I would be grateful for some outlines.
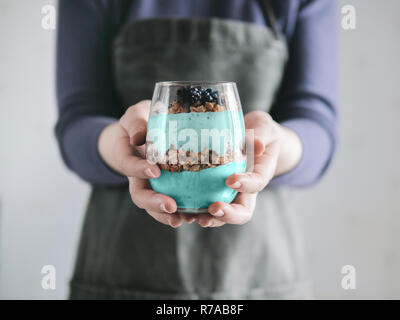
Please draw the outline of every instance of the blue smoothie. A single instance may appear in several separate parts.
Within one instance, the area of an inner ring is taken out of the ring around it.
[[[228,141],[231,145],[239,143],[244,140],[244,121],[242,111],[223,111],[221,112],[216,112],[167,114],[151,115],[149,119],[147,128],[148,132],[148,139],[154,142],[156,149],[163,155],[172,143],[177,149],[185,148],[183,149],[196,152],[207,148],[217,151],[222,157],[226,150],[224,146]],[[219,145],[215,145],[216,141],[212,141],[211,136],[217,137],[220,133],[219,140]],[[201,137],[205,137],[207,132],[211,134],[209,138],[205,140]]]
[[[236,191],[226,186],[225,181],[230,175],[245,171],[246,167],[246,161],[241,162],[233,162],[213,168],[204,169],[197,172],[184,171],[180,172],[170,172],[161,170],[161,176],[156,179],[151,179],[150,183],[153,189],[157,192],[165,194],[171,197],[176,201],[178,208],[207,208],[212,202],[221,201],[229,203],[233,201],[237,193]]]
[[[216,152],[221,156],[225,155],[227,141],[232,147],[244,143],[244,126],[243,115],[241,111],[224,111],[216,112],[166,114],[151,115],[148,122],[148,139],[152,141],[156,150],[162,155],[173,145],[178,149],[198,152],[207,148]],[[159,178],[149,180],[154,191],[171,196],[176,201],[178,208],[206,208],[215,201],[232,202],[238,192],[225,185],[225,181],[231,174],[246,172],[246,161],[242,159],[235,161],[198,171],[171,172],[162,170]],[[209,133],[215,133],[209,136],[204,135],[204,130]]]

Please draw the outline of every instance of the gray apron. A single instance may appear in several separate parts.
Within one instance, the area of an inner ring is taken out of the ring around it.
[[[230,225],[214,228],[203,228],[196,223],[183,225],[176,229],[159,223],[143,210],[133,204],[127,187],[107,187],[95,186],[92,191],[84,223],[70,294],[71,299],[231,299],[310,298],[310,288],[303,265],[301,241],[281,190],[268,188],[259,193],[255,212],[251,221],[242,226]],[[216,80],[233,81],[237,83],[244,112],[259,109],[268,111],[281,80],[287,56],[286,44],[282,37],[276,37],[270,28],[249,23],[222,19],[146,19],[132,22],[123,27],[115,38],[113,49],[116,86],[123,105],[129,106],[143,99],[151,99],[154,82],[162,80]]]

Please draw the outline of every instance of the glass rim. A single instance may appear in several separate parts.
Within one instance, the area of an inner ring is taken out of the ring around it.
[[[230,81],[187,81],[183,80],[185,81],[159,81],[155,83],[156,85],[169,86],[181,86],[194,85],[192,86],[201,85],[215,85],[213,86],[222,85],[236,85],[236,82]]]

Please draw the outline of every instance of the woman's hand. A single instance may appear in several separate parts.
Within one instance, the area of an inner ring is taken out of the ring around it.
[[[295,132],[276,123],[267,113],[260,111],[254,111],[249,113],[245,117],[245,125],[247,134],[249,129],[253,130],[254,138],[254,165],[251,171],[244,173],[230,175],[226,181],[226,185],[239,192],[234,201],[230,204],[222,202],[215,202],[209,206],[209,214],[202,214],[197,217],[198,223],[204,227],[214,227],[221,226],[225,224],[243,224],[247,222],[251,219],[256,203],[257,194],[266,187],[269,182],[273,177],[284,173],[294,168],[300,160],[302,153],[302,147],[300,139]]]
[[[155,192],[150,185],[148,179],[159,177],[161,173],[159,167],[145,160],[145,145],[147,121],[150,110],[150,100],[144,100],[130,107],[118,123],[107,126],[100,135],[98,148],[103,159],[114,170],[128,177],[129,183],[129,189],[133,202],[140,208],[144,209],[159,222],[178,228],[184,220],[190,223],[196,220],[202,227],[215,227],[227,224],[244,224],[251,219],[255,206],[257,193],[263,189],[274,176],[287,172],[297,164],[301,157],[302,149],[300,140],[294,132],[277,124],[267,113],[260,111],[254,111],[245,115],[245,122],[246,130],[253,129],[254,137],[254,168],[249,172],[231,175],[226,181],[226,185],[239,192],[233,203],[216,202],[210,205],[208,214],[190,215],[176,213],[177,207],[176,202],[169,196]]]
[[[184,215],[176,213],[177,207],[176,202],[169,196],[154,192],[149,184],[149,179],[159,177],[161,173],[157,165],[152,164],[145,159],[145,147],[147,120],[149,116],[150,108],[150,100],[144,100],[128,108],[126,112],[119,122],[108,126],[103,130],[99,138],[98,147],[100,154],[106,163],[114,170],[128,177],[129,183],[129,189],[133,202],[140,208],[144,209],[155,219],[160,222],[173,227],[177,227],[181,225],[184,220],[190,223],[194,221],[194,217]]]

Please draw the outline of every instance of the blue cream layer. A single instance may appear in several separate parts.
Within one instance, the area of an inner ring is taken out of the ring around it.
[[[195,172],[188,171],[176,172],[170,172],[161,170],[161,176],[156,179],[151,179],[150,183],[152,187],[156,192],[168,195],[176,201],[178,208],[207,208],[212,202],[221,201],[229,203],[233,201],[237,193],[236,191],[226,186],[225,181],[229,176],[236,173],[245,172],[246,166],[246,161],[240,162],[233,162],[213,168],[205,169]]]
[[[172,143],[177,149],[182,149],[198,152],[207,148],[217,152],[222,156],[226,153],[224,145],[228,142],[232,145],[244,142],[244,123],[242,111],[223,111],[218,112],[167,114],[152,115],[149,119],[148,126],[148,138],[155,143],[155,147],[162,155],[167,151]],[[217,137],[217,141],[219,141],[219,145],[213,142],[212,137]]]

